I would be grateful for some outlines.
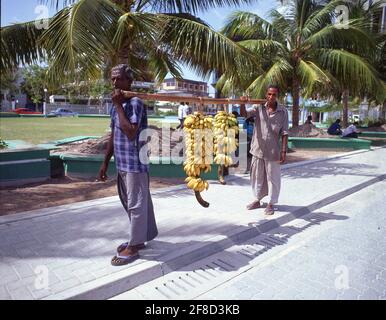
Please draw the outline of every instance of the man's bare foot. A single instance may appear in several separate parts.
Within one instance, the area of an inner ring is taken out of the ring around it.
[[[251,203],[247,205],[247,209],[249,210],[253,210],[259,208],[261,205],[259,200],[256,200]]]
[[[120,252],[119,253],[120,256],[129,256],[136,255],[138,252],[138,248],[137,250],[136,246],[127,246],[125,249]]]
[[[273,204],[268,204],[264,211],[265,214],[268,215],[273,215],[274,213],[274,209]]]
[[[124,242],[126,243],[123,243],[117,247],[117,250],[118,254],[124,250],[128,245],[128,242]],[[147,246],[143,243],[133,246],[134,247],[139,250],[147,248],[145,247]]]

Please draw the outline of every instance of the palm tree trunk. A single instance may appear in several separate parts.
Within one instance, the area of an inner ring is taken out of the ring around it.
[[[130,47],[130,42],[127,40],[122,46],[118,51],[118,63],[121,64],[130,64],[128,60]]]
[[[348,89],[347,89],[343,91],[342,100],[343,98],[343,127],[347,127],[348,125]]]
[[[292,118],[292,127],[297,127],[299,124],[299,101],[300,95],[299,82],[297,78],[295,77],[293,80],[293,86],[292,91],[293,99]]]

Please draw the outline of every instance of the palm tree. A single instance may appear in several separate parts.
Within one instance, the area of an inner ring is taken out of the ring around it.
[[[348,126],[349,93],[351,92],[363,99],[365,97],[372,101],[383,104],[385,99],[384,90],[384,86],[385,82],[384,75],[382,79],[382,53],[384,56],[385,34],[380,32],[381,26],[382,4],[379,2],[373,2],[366,0],[359,0],[355,1],[345,0],[344,4],[348,9],[348,14],[351,20],[359,21],[364,30],[372,39],[376,46],[373,50],[365,52],[366,51],[357,51],[355,47],[348,43],[343,43],[344,49],[353,53],[357,53],[371,63],[378,72],[381,82],[380,87],[367,88],[363,88],[364,90],[350,90],[351,83],[351,79],[346,79],[340,74],[333,74],[339,81],[339,85],[335,86],[340,89],[342,93],[343,111],[343,126]]]
[[[180,77],[179,62],[185,63],[202,75],[207,75],[214,69],[225,70],[234,68],[234,60],[246,63],[251,59],[244,48],[233,42],[223,35],[211,29],[209,25],[194,16],[198,11],[224,5],[238,5],[242,3],[249,3],[254,0],[62,0],[52,0],[58,9],[60,2],[64,6],[49,22],[49,29],[37,29],[34,22],[22,23],[1,28],[1,54],[0,69],[5,70],[23,64],[35,63],[45,59],[49,64],[48,77],[50,81],[67,81],[76,77],[85,80],[97,78],[111,66],[117,63],[130,63],[138,79],[148,80],[156,78],[162,80],[169,71],[173,76]]]
[[[366,91],[373,91],[380,95],[385,94],[379,89],[383,86],[375,69],[368,58],[376,49],[376,42],[366,30],[364,21],[359,19],[350,21],[347,29],[339,28],[334,24],[334,11],[337,6],[346,2],[334,0],[328,3],[312,0],[290,0],[285,10],[274,10],[270,12],[269,17],[270,22],[253,13],[247,12],[237,12],[231,15],[227,24],[222,31],[226,35],[251,52],[259,61],[254,70],[244,68],[238,64],[239,71],[235,73],[230,70],[225,72],[220,79],[219,86],[223,91],[239,89],[255,97],[263,97],[267,85],[271,83],[277,83],[285,93],[288,89],[292,93],[293,103],[292,124],[297,127],[299,123],[299,99],[301,94],[305,97],[311,96],[314,92],[329,93],[338,85],[349,89],[354,94]]]

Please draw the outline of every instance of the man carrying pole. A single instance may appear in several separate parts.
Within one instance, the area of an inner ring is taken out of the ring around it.
[[[157,236],[158,232],[154,215],[153,205],[149,188],[149,169],[148,162],[143,164],[144,153],[140,157],[141,147],[144,143],[140,141],[139,136],[142,130],[147,129],[147,115],[146,110],[141,99],[134,97],[128,98],[123,95],[121,90],[130,90],[131,84],[133,80],[133,74],[129,67],[123,63],[112,68],[111,75],[111,79],[115,90],[112,97],[113,106],[111,113],[111,134],[104,161],[99,172],[99,177],[102,181],[107,178],[106,174],[109,162],[113,153],[118,173],[118,193],[123,206],[127,212],[129,219],[129,241],[120,245],[117,249],[117,254],[111,259],[111,264],[116,266],[128,264],[138,258],[138,250],[145,248],[145,243],[153,239]]]

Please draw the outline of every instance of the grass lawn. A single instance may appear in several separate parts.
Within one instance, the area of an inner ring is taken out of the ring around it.
[[[93,118],[63,117],[61,118],[0,118],[0,136],[5,140],[22,140],[31,143],[36,144],[49,142],[74,136],[88,135],[93,136],[101,136],[107,133],[109,129],[110,119],[108,118]]]
[[[22,140],[34,144],[45,143],[75,136],[101,136],[109,132],[110,118],[94,118],[62,117],[60,118],[0,118],[0,135],[3,140]],[[161,122],[154,119],[148,121],[150,125],[155,125],[161,127]],[[176,126],[174,123],[172,127]]]

